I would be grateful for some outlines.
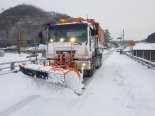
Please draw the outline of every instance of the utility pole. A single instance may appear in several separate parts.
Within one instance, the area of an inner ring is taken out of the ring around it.
[[[20,46],[21,42],[21,38],[20,31],[19,29],[18,36],[18,52],[21,56]]]
[[[123,42],[124,40],[124,28],[123,30]]]
[[[87,20],[88,18],[88,13],[87,15]]]

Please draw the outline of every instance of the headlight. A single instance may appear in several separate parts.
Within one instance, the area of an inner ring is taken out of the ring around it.
[[[85,67],[87,65],[84,63],[82,63],[82,66]]]
[[[60,42],[64,42],[64,38],[62,38],[61,37]]]
[[[82,67],[80,68],[85,69],[86,67],[86,63],[82,63]]]
[[[53,39],[50,39],[51,44],[53,41]]]
[[[69,40],[72,42],[75,42],[76,39],[73,37]]]

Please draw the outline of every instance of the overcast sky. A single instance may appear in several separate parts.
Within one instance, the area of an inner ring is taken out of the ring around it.
[[[114,38],[118,38],[117,37],[122,35],[122,31],[124,28],[125,32],[125,39],[139,40],[144,39],[150,34],[155,31],[155,0],[4,0],[0,0],[0,9],[2,8],[7,9],[16,5],[24,3],[29,4],[31,4],[41,8],[44,10],[49,11],[54,11],[67,14],[74,17],[82,17],[86,18],[88,14],[88,18],[93,18],[100,23],[103,29],[109,29],[113,37]]]

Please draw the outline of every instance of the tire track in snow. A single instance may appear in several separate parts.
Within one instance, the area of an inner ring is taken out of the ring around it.
[[[97,78],[96,77],[98,77],[98,74],[100,76],[100,72],[102,72],[102,70],[101,69],[103,68],[105,60],[114,52],[114,50],[110,51],[108,53],[105,54],[104,53],[102,58],[102,66],[99,69],[95,70],[94,75],[92,77],[85,77],[84,81],[85,89],[83,90],[82,95],[88,88],[93,87],[95,85],[95,81],[98,81],[96,80]],[[94,82],[93,81],[94,81]],[[93,83],[92,83],[93,82]]]
[[[81,96],[80,94],[81,98],[80,96],[76,101],[72,103],[68,109],[65,114],[66,115],[68,116],[69,112],[73,109],[72,108],[76,106],[81,99],[82,96],[86,96],[85,92],[86,92],[95,85],[95,84],[97,80],[97,78],[96,78],[99,72],[102,72],[102,70],[100,69],[96,70],[95,69],[94,75],[91,77],[84,77],[84,84],[85,86],[84,91],[83,89]],[[105,60],[114,52],[112,51],[111,51],[106,54],[104,54],[104,58],[103,56],[102,60],[104,64],[104,60]],[[104,67],[103,66],[103,63],[102,66],[100,68]]]
[[[38,98],[39,98],[39,95],[33,95],[31,96],[30,96],[24,99],[13,105],[12,105],[0,113],[0,116],[8,116],[14,112],[20,109],[29,103],[33,101]]]
[[[98,79],[97,76],[98,78],[98,74],[100,77],[100,74],[99,73],[103,71],[101,70],[103,66],[103,64],[102,65],[100,68],[101,69],[95,70],[95,71],[93,76],[91,77],[84,77],[84,84],[85,86],[84,90],[83,90],[81,95],[80,95],[81,97],[79,97],[76,101],[73,102],[65,113],[66,116],[68,116],[70,111],[77,106],[80,100],[82,99],[80,98],[84,96],[86,96],[88,95],[84,93],[87,92],[93,88],[96,83]],[[104,57],[102,59],[103,63],[106,62],[103,60],[105,60],[115,51],[111,51],[106,54],[104,54]]]

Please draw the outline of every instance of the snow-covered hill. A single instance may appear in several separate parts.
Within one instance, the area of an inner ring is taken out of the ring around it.
[[[118,54],[117,52],[114,52],[110,55],[104,55],[103,64],[101,68],[95,72],[94,76],[86,83],[86,89],[82,95],[80,96],[75,95],[70,89],[66,88],[59,87],[50,83],[45,82],[37,79],[33,79],[26,76],[20,73],[9,74],[5,75],[0,75],[0,116],[8,115],[13,116],[47,116],[55,115],[54,116],[101,116],[105,115],[108,116],[155,116],[155,95],[154,91],[155,85],[155,71],[148,68],[139,64],[126,56]]]

